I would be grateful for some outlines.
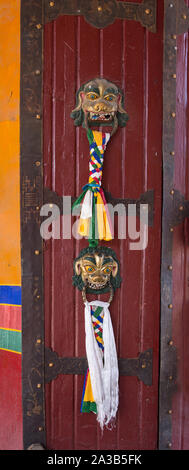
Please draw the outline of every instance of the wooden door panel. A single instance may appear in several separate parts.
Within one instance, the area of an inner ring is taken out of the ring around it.
[[[44,50],[48,60],[45,58],[44,76],[44,114],[47,118],[44,123],[44,185],[61,195],[74,194],[75,190],[75,136],[71,119],[67,118],[68,113],[65,103],[70,103],[75,93],[75,83],[72,78],[75,74],[75,56],[72,49],[76,47],[75,26],[75,18],[62,17],[55,22],[46,26]],[[74,258],[73,240],[66,240],[66,244],[60,240],[49,240],[45,245],[44,269],[45,275],[45,281],[44,285],[46,345],[52,348],[61,356],[73,356],[75,352],[74,334],[75,328],[74,313],[75,295],[71,293],[72,265],[69,260]],[[70,448],[74,416],[74,397],[72,392],[74,384],[74,376],[67,377],[60,375],[57,379],[46,386],[46,416],[48,433],[51,437],[48,441],[49,448]],[[65,136],[70,136],[66,141]],[[56,285],[59,278],[60,284]]]
[[[120,376],[120,403],[116,427],[110,431],[106,430],[102,437],[93,414],[80,414],[80,407],[84,376],[60,375],[46,386],[46,406],[47,448],[56,449],[153,449],[157,447],[158,367],[159,345],[161,202],[161,140],[162,104],[161,100],[162,88],[162,9],[160,5],[158,12],[158,31],[155,36],[136,22],[116,20],[114,24],[102,30],[97,29],[86,23],[83,17],[75,17],[61,16],[45,26],[44,37],[44,186],[60,195],[79,196],[82,187],[88,180],[89,147],[84,129],[75,129],[70,114],[75,104],[75,92],[83,82],[100,75],[106,77],[120,86],[125,91],[125,105],[130,118],[126,129],[120,129],[107,146],[103,171],[103,188],[115,197],[130,198],[137,198],[149,189],[154,189],[154,208],[155,214],[153,227],[149,227],[149,237],[148,246],[145,251],[130,251],[129,246],[129,239],[123,240],[114,239],[109,245],[116,251],[121,264],[122,287],[116,294],[111,306],[111,315],[119,358],[134,358],[147,349],[153,348],[153,386],[144,385],[137,377]],[[72,286],[73,260],[78,254],[81,248],[86,246],[86,240],[77,240],[73,239],[50,240],[45,242],[44,257],[45,330],[46,346],[57,352],[60,357],[85,356],[85,346],[83,304],[81,294]]]

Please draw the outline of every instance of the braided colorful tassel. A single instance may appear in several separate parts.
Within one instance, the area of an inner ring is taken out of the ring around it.
[[[83,192],[77,199],[73,205],[73,208],[82,203],[79,222],[78,233],[82,236],[88,237],[89,241],[89,246],[98,246],[98,239],[108,241],[113,239],[113,232],[109,212],[106,203],[104,192],[101,187],[102,177],[102,172],[104,157],[106,146],[110,138],[110,134],[97,131],[93,131],[89,129],[87,135],[89,141],[90,149],[89,174],[89,181],[83,188]]]
[[[117,356],[114,336],[109,309],[109,302],[94,301],[89,304],[85,298],[85,326],[86,348],[88,367],[85,378],[82,397],[81,412],[94,412],[102,430],[106,426],[111,426],[112,422],[115,418],[118,407],[118,380],[119,376]],[[83,191],[73,205],[73,208],[81,205],[78,233],[88,238],[90,247],[96,248],[99,240],[111,241],[113,237],[113,231],[104,193],[101,186],[102,180],[102,171],[106,146],[110,138],[110,134],[89,129],[87,135],[90,147],[89,174],[89,182],[83,187]]]
[[[103,317],[104,319],[103,307],[100,306],[95,309],[95,307],[90,305],[91,319],[94,330],[94,334],[99,348],[101,349],[102,353],[104,352],[103,333]],[[88,412],[92,411],[97,414],[97,409],[92,390],[90,374],[89,369],[88,369],[86,373],[83,389],[82,401],[81,406],[81,412]]]

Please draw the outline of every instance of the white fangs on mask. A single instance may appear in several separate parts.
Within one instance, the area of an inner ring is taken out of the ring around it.
[[[108,121],[112,120],[113,116],[114,116],[114,112],[104,113],[98,113],[90,112],[90,118],[91,120],[104,121]]]

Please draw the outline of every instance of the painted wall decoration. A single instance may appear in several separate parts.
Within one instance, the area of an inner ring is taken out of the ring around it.
[[[116,289],[120,287],[121,281],[119,270],[119,262],[114,251],[106,246],[99,246],[99,240],[110,242],[113,238],[113,233],[110,215],[107,206],[104,192],[102,188],[102,182],[104,155],[107,144],[118,128],[126,125],[128,116],[124,108],[124,98],[120,89],[113,83],[103,78],[95,78],[82,85],[76,95],[76,106],[71,115],[76,126],[83,125],[86,131],[90,149],[89,170],[89,182],[82,188],[83,191],[73,204],[73,208],[81,206],[78,233],[88,239],[89,246],[81,251],[78,258],[74,262],[74,269],[73,284],[82,292],[85,309],[85,321],[86,349],[88,364],[84,385],[81,407],[81,412],[93,412],[97,414],[97,419],[103,431],[104,426],[111,429],[114,424],[118,408],[119,398],[119,377],[117,353],[109,307]],[[101,294],[105,292],[111,292],[108,302],[96,300],[88,302],[87,293]],[[103,126],[110,128],[110,132],[102,131]]]
[[[0,253],[0,362],[0,394],[1,398],[0,413],[0,449],[23,449],[22,434],[22,401],[21,364],[22,360],[21,319],[22,310],[21,303],[21,270],[20,247],[20,152],[19,144],[20,120],[19,110],[20,96],[20,1],[10,0],[0,2],[0,31],[1,37],[0,58],[0,99],[1,103],[0,112],[0,145],[1,163],[0,186],[0,244],[1,248]]]

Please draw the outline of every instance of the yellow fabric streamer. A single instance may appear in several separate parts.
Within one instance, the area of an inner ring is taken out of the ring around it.
[[[103,200],[100,193],[97,193],[97,206],[96,204],[97,210],[97,215],[98,227],[99,239],[107,241],[112,240],[112,234],[110,228],[110,227]]]
[[[87,402],[94,402],[94,398],[92,390],[91,382],[90,373],[88,373],[86,386],[85,391],[84,400]]]
[[[78,225],[78,232],[81,236],[85,236],[88,237],[89,235],[90,220],[89,218],[87,219],[81,219],[80,217]]]

